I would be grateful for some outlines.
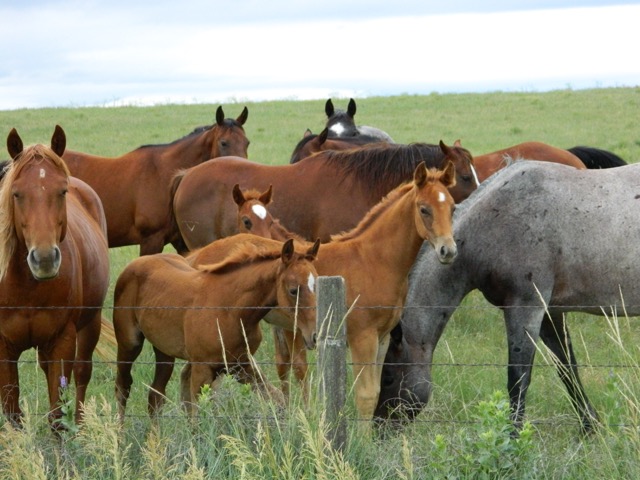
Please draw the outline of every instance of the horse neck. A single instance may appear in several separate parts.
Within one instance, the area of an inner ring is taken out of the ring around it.
[[[411,188],[395,199],[368,223],[366,217],[361,224],[352,231],[354,235],[348,234],[343,237],[339,237],[320,249],[320,255],[332,244],[338,245],[340,244],[353,246],[357,244],[357,249],[368,262],[367,268],[382,268],[388,271],[390,276],[394,274],[402,278],[407,276],[424,240],[418,233],[415,223],[414,189]]]
[[[242,316],[243,320],[250,321],[258,321],[271,309],[277,306],[277,290],[276,283],[279,269],[280,259],[274,260],[259,260],[235,270],[231,273],[226,283],[238,285],[234,289],[234,296],[243,307],[250,307],[247,311],[243,311]]]
[[[170,154],[168,156],[175,159],[175,168],[188,168],[194,166],[212,158],[213,132],[211,130],[218,127],[214,126],[196,135],[191,135],[179,140],[168,146]]]

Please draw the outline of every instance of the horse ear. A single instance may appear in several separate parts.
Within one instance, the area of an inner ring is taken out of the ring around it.
[[[318,139],[321,145],[327,140],[329,131],[328,128],[326,128],[318,135]]]
[[[333,104],[331,100],[332,99],[328,99],[325,104],[325,112],[328,118],[334,115],[335,111]]]
[[[320,240],[319,238],[314,242],[313,246],[309,248],[306,254],[306,258],[311,261],[315,260],[317,257],[318,252],[320,247]]]
[[[426,182],[428,177],[427,172],[426,165],[423,160],[416,168],[414,172],[414,182],[420,189]]]
[[[347,114],[352,118],[355,116],[356,112],[356,103],[354,99],[352,98],[350,98],[350,100],[348,104]]]
[[[312,131],[308,128],[304,131],[303,138],[305,138],[312,135]]]
[[[7,148],[11,158],[15,160],[23,151],[23,143],[16,129],[12,128],[7,138]]]
[[[456,139],[453,145],[455,147],[462,147],[461,142],[461,140],[460,139]]]
[[[244,125],[247,120],[248,116],[248,108],[245,106],[239,117],[235,120],[241,125]]]
[[[219,106],[216,111],[216,121],[217,125],[222,126],[224,122],[224,112],[222,108],[222,106]]]
[[[283,245],[281,257],[284,264],[288,264],[292,261],[294,253],[294,242],[292,238],[286,240]]]
[[[271,184],[267,190],[267,191],[263,192],[258,199],[265,206],[269,204],[272,200],[273,188]]]
[[[440,139],[439,144],[440,148],[442,152],[443,152],[445,156],[449,156],[451,153],[451,149],[441,140]]]
[[[54,152],[61,158],[66,148],[66,136],[64,130],[58,125],[56,125],[54,131],[51,141],[51,147]]]
[[[449,160],[444,170],[444,172],[440,180],[448,189],[456,185],[456,172],[454,163],[450,160]]]
[[[233,199],[237,206],[239,207],[243,205],[245,203],[246,199],[243,193],[240,188],[239,184],[236,183],[232,189],[232,193]]]

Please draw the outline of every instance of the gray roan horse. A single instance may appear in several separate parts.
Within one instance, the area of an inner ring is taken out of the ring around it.
[[[521,428],[525,411],[525,396],[529,385],[536,341],[539,337],[555,356],[557,370],[581,419],[583,431],[591,431],[599,421],[579,379],[576,361],[565,322],[564,312],[579,311],[599,315],[622,311],[624,302],[628,315],[640,315],[640,267],[637,250],[640,242],[640,164],[605,170],[578,170],[557,164],[523,161],[511,165],[486,182],[458,207],[454,221],[454,237],[459,249],[457,258],[450,265],[441,265],[432,249],[424,249],[412,272],[409,291],[399,329],[393,332],[383,371],[382,389],[376,415],[383,418],[400,414],[413,418],[428,402],[431,390],[431,367],[433,352],[450,317],[467,294],[477,288],[488,301],[503,310],[508,342],[508,389],[514,425]]]

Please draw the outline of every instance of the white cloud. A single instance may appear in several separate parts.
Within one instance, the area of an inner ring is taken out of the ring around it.
[[[0,52],[0,105],[2,109],[39,106],[129,103],[133,104],[205,101],[223,101],[227,99],[322,98],[339,91],[351,95],[521,89],[576,88],[640,83],[640,64],[633,61],[640,34],[634,23],[640,16],[640,5],[476,14],[401,16],[355,20],[330,20],[286,22],[253,21],[225,26],[211,26],[201,21],[189,23],[154,22],[142,15],[143,10],[103,10],[95,3],[81,9],[42,8],[5,17],[6,10],[0,12],[0,43],[13,46]],[[21,30],[28,20],[31,32]]]

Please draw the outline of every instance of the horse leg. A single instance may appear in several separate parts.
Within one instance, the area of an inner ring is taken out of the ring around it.
[[[557,371],[569,394],[573,406],[580,416],[583,432],[588,433],[592,432],[599,420],[597,414],[588,399],[578,373],[577,363],[563,313],[555,313],[550,317],[545,315],[541,328],[540,337],[544,343],[554,355]]]
[[[510,401],[512,420],[516,430],[521,430],[525,412],[525,398],[530,382],[533,362],[536,348],[535,344],[538,338],[544,313],[543,308],[525,307],[521,308],[515,307],[506,307],[504,315],[506,324],[508,348],[508,372],[507,385]]]
[[[73,372],[75,380],[76,390],[76,419],[77,423],[81,423],[83,416],[83,410],[86,393],[92,374],[92,356],[100,337],[102,317],[100,310],[96,310],[94,317],[87,325],[78,332],[77,337],[77,349]]]
[[[376,360],[378,356],[378,336],[376,330],[358,332],[358,338],[349,341],[353,365],[355,384],[355,400],[361,427],[365,431],[370,431],[370,421],[373,417],[380,392],[380,379],[379,370],[376,365]]]
[[[116,315],[122,311],[116,310],[114,314],[114,323],[116,335],[118,343],[117,356],[117,369],[115,391],[118,408],[120,423],[124,423],[125,410],[133,381],[131,373],[133,362],[137,359],[141,352],[144,344],[144,337],[140,331],[130,332],[132,334],[125,337],[124,333],[117,327]]]
[[[154,346],[155,360],[156,361],[154,378],[151,384],[148,396],[148,409],[150,417],[155,417],[165,403],[166,393],[166,387],[172,375],[175,362],[175,358],[164,353]]]
[[[275,358],[277,373],[281,383],[281,389],[285,397],[288,398],[290,391],[289,373],[291,366],[291,348],[292,340],[289,335],[294,333],[275,326],[274,325],[273,329],[275,353]]]
[[[298,331],[294,336],[294,332],[290,332],[291,334],[290,338],[291,342],[289,346],[292,358],[291,363],[296,379],[301,387],[305,404],[308,402],[309,390],[307,382],[307,376],[308,366],[306,352],[306,347],[302,336]]]
[[[16,427],[21,426],[22,412],[19,405],[19,396],[20,392],[19,383],[19,377],[17,363],[19,356],[10,351],[3,340],[0,343],[0,358],[3,359],[0,363],[0,399],[2,402],[3,412],[12,425]]]
[[[58,422],[62,415],[60,407],[60,389],[64,383],[69,384],[74,364],[74,360],[76,353],[76,344],[77,338],[74,322],[68,322],[64,330],[55,341],[53,341],[51,347],[46,349],[42,348],[38,348],[38,360],[41,367],[46,373],[50,406],[49,419],[52,429],[57,430],[62,427]]]

